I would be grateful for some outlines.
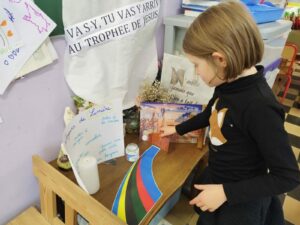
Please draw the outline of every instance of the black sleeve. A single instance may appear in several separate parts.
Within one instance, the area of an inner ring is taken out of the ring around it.
[[[300,175],[298,165],[289,142],[287,133],[284,128],[284,111],[278,104],[260,101],[249,105],[243,116],[244,120],[243,122],[244,128],[247,132],[249,136],[256,144],[263,159],[264,159],[269,171],[267,174],[255,177],[250,179],[237,182],[224,184],[224,189],[228,202],[232,204],[248,201],[252,199],[256,199],[261,197],[272,196],[287,192],[298,186],[300,182]]]
[[[211,108],[214,102],[215,98],[216,97],[212,97],[209,102],[207,106],[203,112],[182,123],[175,126],[176,131],[179,135],[183,135],[189,132],[202,128],[207,127],[209,124],[209,120],[211,113]]]

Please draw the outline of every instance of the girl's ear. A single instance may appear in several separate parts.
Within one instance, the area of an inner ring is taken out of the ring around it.
[[[216,64],[217,65],[223,68],[226,68],[227,64],[225,57],[222,53],[217,52],[213,52],[212,55],[212,57],[214,61]]]

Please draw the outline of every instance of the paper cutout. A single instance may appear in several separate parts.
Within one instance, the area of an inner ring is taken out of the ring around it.
[[[114,201],[112,208],[112,212],[128,224],[132,225],[136,225],[140,223],[155,204],[160,198],[162,194],[157,185],[154,178],[153,173],[153,161],[160,149],[156,146],[152,146],[148,149],[147,149],[137,162],[134,163],[126,174],[119,188]]]
[[[93,107],[75,116],[67,126],[64,131],[63,138],[63,143],[73,169],[76,178],[79,185],[86,191],[85,185],[82,181],[78,172],[78,163],[81,158],[88,155],[97,158],[97,164],[114,158],[119,157],[124,155],[124,147],[123,128],[122,115],[121,100],[118,99],[96,107]]]
[[[0,6],[0,23],[6,26],[0,26],[0,95],[3,94],[9,84],[17,75],[25,63],[40,46],[43,43],[50,33],[56,26],[54,22],[35,5],[32,1],[28,0],[18,1],[14,0],[2,0]]]

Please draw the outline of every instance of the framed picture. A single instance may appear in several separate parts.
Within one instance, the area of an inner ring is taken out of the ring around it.
[[[170,93],[174,96],[175,102],[181,104],[199,104],[204,105],[208,103],[214,92],[214,88],[208,86],[204,83],[200,77],[196,75],[195,71],[194,66],[186,57],[182,56],[177,56],[168,54],[164,54],[163,65],[161,79],[161,83],[164,87],[168,88]]]
[[[194,104],[178,104],[160,103],[156,103],[142,102],[140,108],[141,106],[140,117],[140,138],[143,139],[146,137],[149,141],[158,139],[157,137],[160,132],[160,128],[164,126],[173,126],[181,123],[198,114],[202,112],[202,106]],[[198,135],[202,132],[194,131],[182,136],[176,134],[171,136],[167,139],[171,142],[180,143],[197,143],[200,136]],[[167,146],[164,140],[159,140]]]

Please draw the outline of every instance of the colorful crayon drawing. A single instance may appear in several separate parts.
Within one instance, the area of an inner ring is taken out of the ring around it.
[[[32,56],[39,48],[56,26],[54,22],[45,14],[38,7],[32,0],[5,0],[0,2],[0,25],[1,23],[0,29],[0,96],[4,93],[9,84],[18,76],[25,71],[32,71],[32,60],[29,60]],[[30,66],[23,70],[25,64]]]
[[[10,48],[9,42],[9,38],[13,37],[14,36],[14,32],[8,27],[8,23],[7,20],[4,20],[0,21],[0,55],[1,55],[7,52]]]
[[[0,52],[1,60],[3,60],[4,64],[7,65],[7,60],[2,57],[10,57],[7,55],[10,51],[14,50],[23,45],[20,35],[18,33],[17,29],[15,25],[14,20],[15,19],[13,13],[6,8],[4,6],[0,11]]]
[[[152,145],[149,149],[147,149],[137,162],[133,164],[123,179],[115,198],[112,208],[112,212],[120,218],[126,223],[130,225],[137,225],[144,219],[147,214],[155,204],[160,198],[162,194],[157,185],[154,178],[153,173],[152,167],[154,158],[160,149],[157,147]]]
[[[11,13],[8,9],[4,8],[3,8],[6,13],[8,17],[11,22],[15,22],[15,18],[12,12]]]
[[[0,30],[0,56],[7,52],[8,48],[7,40],[5,35],[3,33],[1,29]]]
[[[25,3],[26,9],[28,14],[23,17],[24,20],[29,22],[36,26],[39,32],[40,33],[44,32],[48,32],[48,28],[50,27],[50,23],[44,18],[43,14],[38,11],[31,6],[31,5],[26,2]]]

